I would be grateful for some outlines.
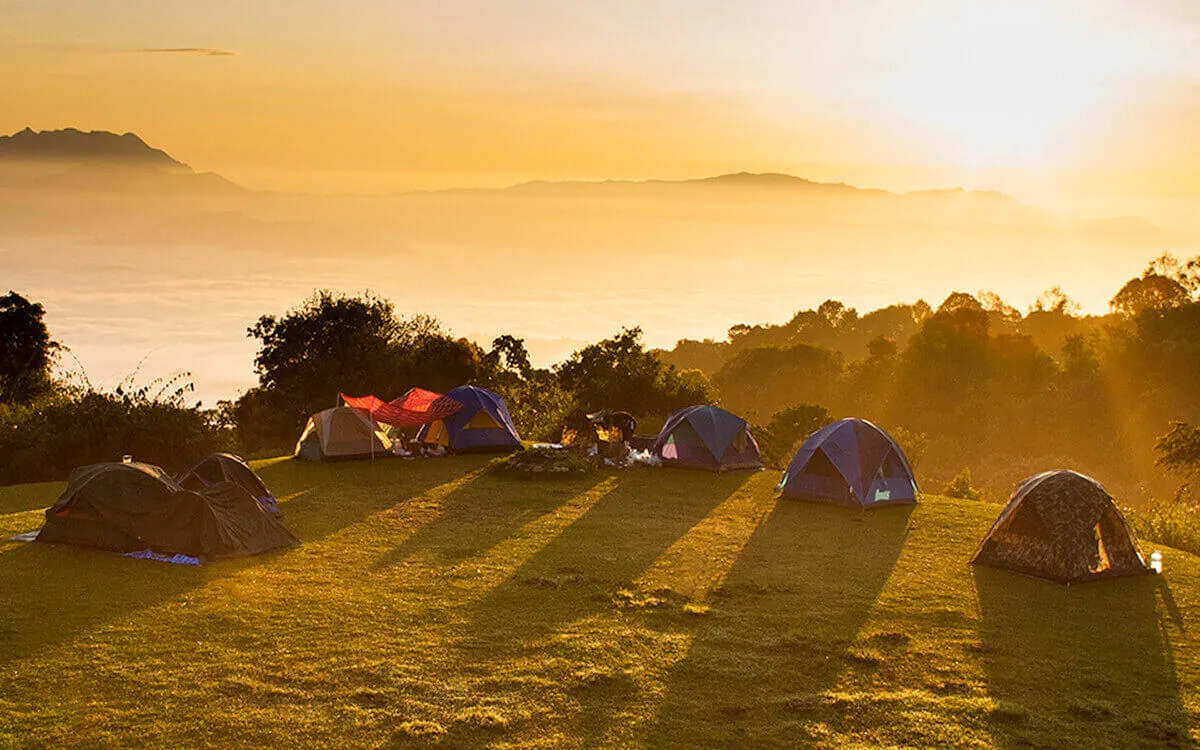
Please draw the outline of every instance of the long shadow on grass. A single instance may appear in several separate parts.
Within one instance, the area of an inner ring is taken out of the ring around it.
[[[0,610],[0,664],[31,655],[41,649],[87,634],[110,622],[183,595],[215,579],[228,576],[252,565],[268,565],[281,552],[234,560],[225,560],[197,567],[168,565],[131,559],[112,553],[63,545],[21,544],[0,552],[0,590],[6,598]],[[348,462],[320,465],[294,461],[276,463],[259,470],[267,485],[280,497],[298,494],[295,499],[282,503],[284,524],[304,542],[311,542],[338,531],[370,515],[482,467],[487,459],[467,458],[414,464],[402,461]]]
[[[747,474],[714,475],[697,472],[673,471],[671,484],[650,484],[637,477],[621,476],[617,485],[478,603],[473,612],[473,636],[493,645],[531,642],[554,632],[559,624],[613,609],[613,595],[636,579],[670,546],[749,479]]]
[[[693,636],[686,657],[670,671],[666,691],[647,739],[652,746],[789,746],[814,743],[799,730],[807,722],[837,723],[840,712],[855,710],[827,693],[844,670],[875,670],[885,654],[853,647],[855,638],[894,568],[905,539],[910,508],[888,508],[864,512],[780,499],[769,516],[759,525],[714,596],[710,614],[680,625]]]
[[[258,473],[274,494],[282,498],[298,493],[294,499],[281,503],[284,524],[303,542],[316,541],[350,526],[375,513],[390,508],[484,467],[490,459],[483,456],[457,456],[452,458],[407,461],[393,458],[316,464],[297,460],[289,460],[262,467]]]
[[[687,471],[637,472],[618,474],[616,485],[470,609],[470,625],[460,644],[467,662],[482,675],[488,693],[499,696],[512,689],[518,701],[529,679],[557,685],[546,698],[550,705],[562,699],[576,707],[568,733],[586,747],[600,743],[613,715],[639,696],[630,674],[621,670],[607,671],[626,646],[620,633],[585,621],[598,615],[623,612],[618,592],[626,589],[678,540],[750,479],[746,473],[719,475]],[[569,630],[587,631],[593,626],[596,632],[575,638]]]
[[[1078,745],[1083,738],[1092,738],[1096,745],[1190,746],[1187,717],[1181,701],[1170,644],[1165,631],[1174,625],[1170,612],[1159,613],[1157,598],[1173,603],[1165,578],[1150,576],[1099,581],[1070,587],[1036,580],[1005,571],[977,567],[972,570],[981,610],[981,643],[973,647],[982,659],[989,689],[997,705],[988,718],[995,744],[1008,747]]]
[[[372,567],[376,570],[385,570],[419,555],[438,565],[452,566],[470,558],[477,558],[524,527],[549,514],[573,498],[590,490],[606,478],[601,474],[578,478],[558,478],[536,482],[485,474],[466,487],[442,499],[437,517],[379,558]]]
[[[32,655],[40,650],[92,632],[110,622],[177,597],[214,579],[230,575],[251,565],[266,564],[274,553],[234,560],[225,560],[202,566],[180,566],[130,559],[118,554],[67,545],[27,543],[0,553],[0,591],[4,592],[4,606],[0,608],[0,665]]]

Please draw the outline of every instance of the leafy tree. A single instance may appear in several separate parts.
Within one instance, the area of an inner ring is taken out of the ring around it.
[[[752,431],[759,445],[761,456],[766,466],[783,469],[791,459],[800,442],[811,433],[832,421],[829,411],[824,407],[813,404],[800,404],[780,411],[774,414],[766,426],[755,426]]]
[[[1067,337],[1062,346],[1062,374],[1067,378],[1073,380],[1090,380],[1099,376],[1100,370],[1100,361],[1093,345],[1083,335],[1074,335]]]
[[[799,403],[832,402],[837,392],[843,369],[844,359],[843,354],[825,348],[806,344],[798,344],[790,347],[758,347],[741,352],[726,363],[713,379],[730,409],[748,418],[754,412],[771,414]]]
[[[897,426],[888,432],[900,447],[914,472],[924,456],[928,445],[929,439],[926,433],[915,431],[903,426]]]
[[[904,353],[901,381],[906,399],[923,402],[953,402],[982,387],[986,379],[988,368],[989,321],[987,313],[979,301],[969,294],[955,292],[948,297],[934,314],[924,321],[920,330],[910,341]]]
[[[25,403],[48,392],[53,386],[51,372],[60,346],[51,340],[43,319],[45,311],[41,303],[33,303],[13,290],[0,299],[0,403]]]
[[[529,379],[534,372],[523,340],[506,334],[500,336],[493,340],[492,349],[484,358],[484,362],[488,367],[496,372],[506,372],[514,374],[522,379]]]
[[[1183,422],[1175,422],[1169,431],[1158,438],[1155,444],[1155,450],[1157,454],[1156,463],[1174,472],[1188,476],[1200,473],[1200,428]]]
[[[1078,315],[1082,307],[1067,295],[1060,286],[1054,286],[1042,292],[1031,307],[1029,312],[1046,312],[1069,316]]]
[[[1170,254],[1163,254],[1149,264],[1143,275],[1160,275],[1174,280],[1187,290],[1188,294],[1193,297],[1200,293],[1200,255],[1187,261],[1182,261]]]
[[[1110,301],[1110,306],[1115,312],[1131,318],[1144,312],[1179,307],[1190,302],[1190,295],[1187,289],[1177,280],[1155,273],[1148,273],[1143,276],[1129,280]]]
[[[555,368],[558,381],[562,388],[573,395],[578,407],[591,411],[606,408],[629,411],[635,415],[662,414],[684,406],[709,402],[713,394],[694,377],[685,379],[673,366],[666,364],[653,354],[645,350],[641,340],[641,328],[628,328],[611,338],[583,348]]]
[[[399,317],[390,302],[369,293],[362,297],[351,297],[321,290],[281,318],[264,314],[247,333],[262,343],[254,362],[259,376],[259,387],[245,394],[233,408],[241,436],[252,448],[284,445],[291,441],[309,414],[336,405],[339,391],[353,395],[374,394],[386,398],[396,397],[414,385],[441,391],[488,376],[483,353],[471,342],[444,334],[437,320],[427,316]]]

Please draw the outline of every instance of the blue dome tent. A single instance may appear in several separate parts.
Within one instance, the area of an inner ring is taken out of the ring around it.
[[[500,396],[490,391],[472,386],[462,386],[449,391],[444,395],[463,404],[463,409],[451,415],[422,426],[415,437],[418,441],[442,446],[457,452],[507,451],[522,448],[521,441],[504,401]]]
[[[757,469],[762,467],[758,447],[745,420],[716,406],[690,406],[676,411],[669,416],[650,451],[661,458],[664,464],[717,471],[744,469]]]
[[[811,434],[803,443],[785,472],[779,486],[782,496],[857,508],[868,508],[916,503],[917,485],[909,462],[896,442],[878,427],[865,420],[848,418],[830,424]]]

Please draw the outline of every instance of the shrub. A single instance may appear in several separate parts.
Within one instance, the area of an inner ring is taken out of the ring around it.
[[[942,492],[944,496],[963,499],[978,500],[982,498],[982,493],[971,485],[971,473],[969,467],[964,467],[944,488]]]
[[[799,442],[811,433],[831,421],[829,411],[821,406],[813,404],[801,404],[775,413],[766,426],[754,426],[752,430],[760,449],[760,455],[765,465],[771,468],[783,469],[791,459]]]
[[[1125,514],[1137,537],[1144,541],[1151,541],[1196,554],[1200,554],[1200,506],[1188,501],[1182,491],[1174,501],[1151,500],[1146,506],[1140,509],[1125,509]]]
[[[158,465],[171,472],[181,470],[207,453],[231,447],[231,433],[217,428],[210,414],[183,402],[184,395],[192,389],[188,383],[167,394],[176,382],[170,381],[155,393],[150,392],[158,383],[130,391],[120,386],[111,394],[92,389],[57,394],[25,407],[0,407],[0,454],[6,457],[0,464],[0,484],[65,479],[73,467],[104,461],[118,461],[127,453],[137,460]]]

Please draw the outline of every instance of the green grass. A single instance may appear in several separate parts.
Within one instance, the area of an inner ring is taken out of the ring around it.
[[[256,464],[304,545],[285,552],[188,569],[74,548],[0,541],[0,745],[215,746],[576,746],[1141,746],[1190,745],[1200,733],[1200,559],[1165,549],[1166,576],[1062,587],[966,565],[998,506],[926,496],[918,507],[861,513],[773,499],[774,473],[724,475],[648,469],[532,483],[485,473],[485,457],[313,465],[275,460]],[[0,539],[36,526],[61,484],[0,488]]]

